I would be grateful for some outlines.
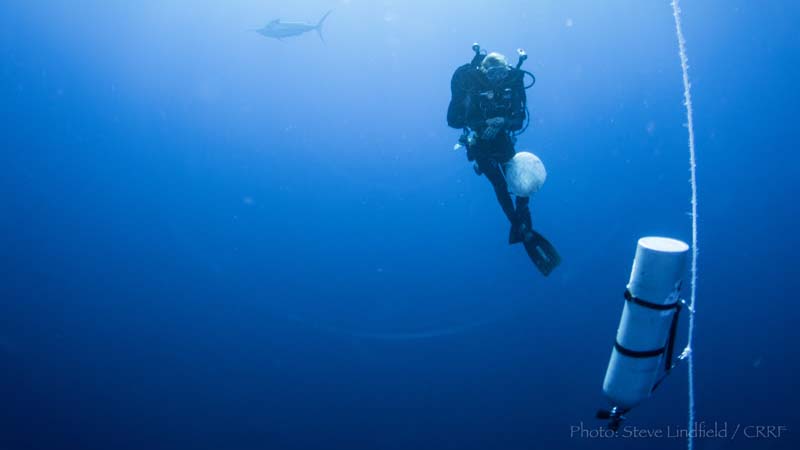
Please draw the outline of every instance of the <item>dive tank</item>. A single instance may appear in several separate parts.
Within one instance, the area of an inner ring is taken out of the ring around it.
[[[625,296],[625,302],[614,345],[603,384],[604,393],[614,406],[626,410],[634,407],[649,396],[663,367],[662,363],[672,322],[680,301],[678,297],[682,278],[685,273],[689,246],[682,241],[661,237],[644,237],[639,239],[631,273]]]

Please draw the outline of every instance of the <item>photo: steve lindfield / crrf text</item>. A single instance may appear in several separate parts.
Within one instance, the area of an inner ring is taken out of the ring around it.
[[[700,440],[711,440],[715,439],[732,440],[750,440],[757,441],[778,440],[786,437],[790,431],[787,424],[751,424],[735,423],[727,421],[716,421],[708,422],[702,421],[694,423],[691,428],[686,425],[667,425],[660,427],[652,427],[627,425],[615,430],[602,426],[594,426],[581,422],[569,427],[569,436],[573,439],[586,439],[590,440],[599,439],[686,439],[690,437]]]

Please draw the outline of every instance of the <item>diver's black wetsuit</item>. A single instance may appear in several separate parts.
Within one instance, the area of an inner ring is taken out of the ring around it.
[[[485,174],[494,187],[496,196],[505,214],[514,226],[524,223],[530,228],[531,222],[528,197],[516,197],[516,209],[504,177],[502,165],[510,160],[515,154],[513,132],[518,131],[522,128],[526,118],[526,98],[524,82],[524,73],[518,69],[513,69],[506,79],[496,85],[492,84],[474,64],[466,64],[456,69],[451,82],[452,97],[448,109],[448,126],[459,129],[468,128],[476,133],[476,139],[467,146],[467,157],[469,161],[476,161],[479,171]],[[488,127],[486,120],[502,116],[505,120],[505,126],[493,139],[485,140],[481,137]]]

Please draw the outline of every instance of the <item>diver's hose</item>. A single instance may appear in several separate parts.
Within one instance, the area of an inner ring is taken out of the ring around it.
[[[526,90],[530,88],[536,83],[536,79],[534,75],[530,72],[525,70],[521,70],[522,73],[523,71],[523,77],[526,75],[530,76],[532,81],[531,82],[530,84],[524,86],[524,87]]]

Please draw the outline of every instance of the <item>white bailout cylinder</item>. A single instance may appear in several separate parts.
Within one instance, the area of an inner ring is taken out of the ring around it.
[[[613,349],[603,384],[603,392],[613,405],[627,409],[635,406],[649,396],[658,376],[664,370],[663,351],[666,345],[675,309],[662,306],[671,305],[678,301],[678,290],[686,269],[689,246],[682,241],[660,237],[644,237],[639,240],[627,289],[632,299],[625,302],[616,337],[616,344]],[[646,306],[648,303],[663,307]]]
[[[525,151],[521,151],[516,153],[512,159],[504,165],[504,173],[509,190],[516,196],[525,197],[529,197],[539,191],[546,180],[547,176],[547,172],[541,159],[532,153]]]

